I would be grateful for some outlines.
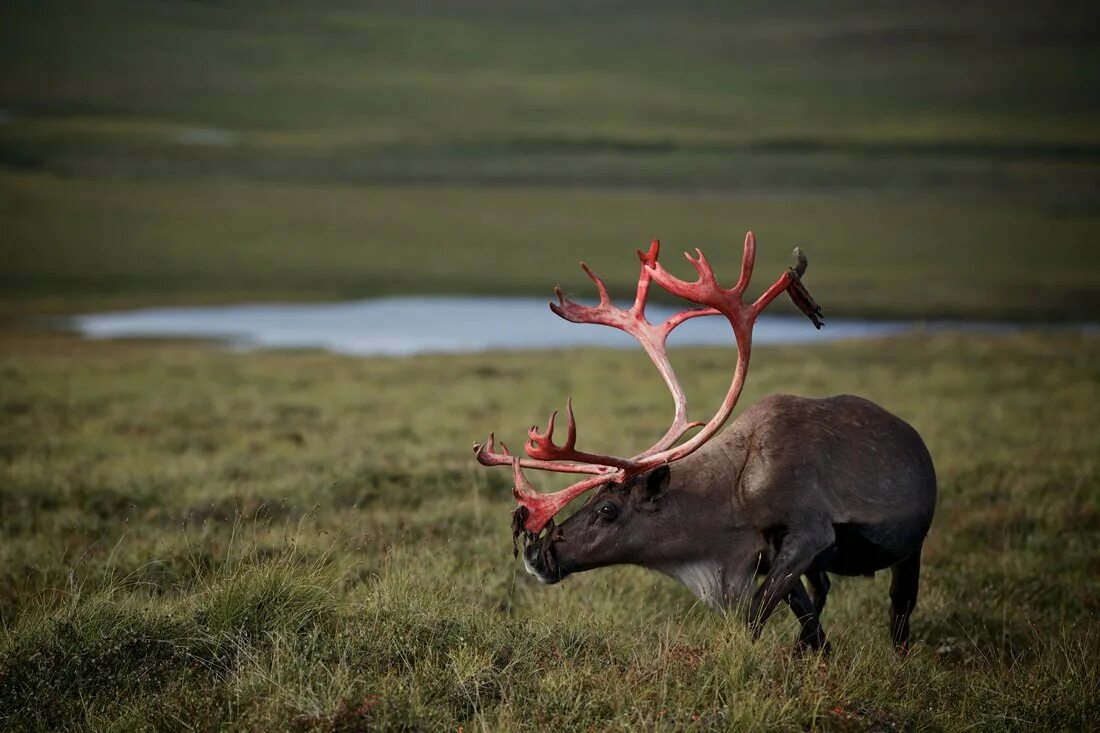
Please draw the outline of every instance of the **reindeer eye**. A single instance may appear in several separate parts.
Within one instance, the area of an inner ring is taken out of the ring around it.
[[[617,507],[612,504],[604,504],[597,509],[597,515],[602,519],[606,521],[610,521],[616,518],[618,511]]]

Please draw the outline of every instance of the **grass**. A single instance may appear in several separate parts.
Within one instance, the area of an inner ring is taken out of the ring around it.
[[[376,4],[373,8],[335,1],[308,7],[247,2],[226,6],[171,2],[154,5],[114,0],[106,3],[12,3],[5,9],[4,50],[4,102],[18,115],[40,118],[39,137],[68,132],[75,139],[127,137],[151,143],[172,123],[235,129],[260,144],[316,149],[377,143],[418,144],[521,140],[573,142],[573,146],[623,148],[648,142],[701,143],[774,140],[952,141],[1095,146],[1096,102],[1088,95],[1097,70],[1088,3],[1066,3],[1056,10],[1006,2],[995,15],[982,3],[931,2],[919,8],[797,2],[781,8],[766,3],[684,4],[603,2],[594,4],[470,3]],[[93,21],[100,33],[86,33]]]
[[[98,183],[61,181],[32,174],[6,186],[0,176],[0,211],[11,214],[3,248],[10,251],[0,281],[5,287],[4,308],[14,313],[170,302],[357,297],[386,294],[457,292],[549,296],[553,283],[587,297],[593,288],[575,263],[586,259],[623,297],[632,292],[638,269],[632,248],[644,247],[652,234],[667,232],[665,262],[687,276],[679,252],[699,245],[723,272],[738,271],[743,231],[753,226],[760,239],[758,287],[783,270],[796,243],[812,258],[807,282],[829,315],[847,315],[1081,320],[1100,316],[1091,264],[1097,252],[1082,245],[1100,235],[1100,221],[961,203],[811,196],[794,199],[759,194],[701,197],[622,192],[574,192],[282,185]],[[43,249],[33,244],[38,238],[54,244]]]
[[[340,298],[434,292],[543,294],[554,280],[575,291],[588,285],[572,263],[584,257],[619,285],[630,284],[629,250],[659,236],[677,250],[700,246],[730,265],[746,228],[761,235],[764,269],[776,270],[796,243],[809,252],[817,297],[836,315],[1095,321],[1100,315],[1096,281],[1100,167],[1095,94],[1098,64],[1088,3],[1046,8],[1034,4],[922,3],[920,7],[843,5],[546,3],[289,4],[92,2],[6,3],[0,13],[0,310],[8,316],[173,302]]]
[[[510,557],[508,477],[473,465],[467,446],[493,428],[514,439],[517,427],[538,421],[569,392],[576,394],[583,439],[598,450],[629,450],[660,432],[668,410],[657,380],[637,354],[616,352],[356,359],[306,352],[231,354],[185,344],[76,342],[64,336],[8,334],[3,340],[0,591],[0,720],[9,728],[234,728],[340,730],[363,728],[823,728],[827,729],[1084,728],[1094,724],[1100,683],[1096,540],[1100,526],[1097,341],[1079,337],[927,338],[802,349],[758,349],[744,405],[774,390],[816,395],[853,390],[879,401],[921,430],[937,463],[942,494],[927,553],[912,656],[894,659],[886,635],[887,578],[838,580],[825,619],[837,652],[828,662],[790,657],[795,621],[781,613],[754,645],[737,622],[718,618],[669,580],[629,567],[595,571],[549,589],[533,583]],[[676,356],[691,394],[715,402],[728,375],[728,352],[690,349]]]

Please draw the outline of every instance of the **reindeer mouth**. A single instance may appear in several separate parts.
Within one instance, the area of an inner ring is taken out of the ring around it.
[[[552,550],[552,544],[547,539],[537,543],[527,544],[524,549],[523,556],[524,567],[528,573],[544,584],[551,585],[560,582],[564,576]]]
[[[519,549],[516,544],[516,538],[523,536],[522,556],[525,570],[543,584],[555,584],[561,581],[565,576],[553,551],[553,543],[550,537],[556,526],[552,518],[537,534],[522,528],[522,523],[525,517],[524,507],[518,507],[514,518],[513,553],[519,555]]]

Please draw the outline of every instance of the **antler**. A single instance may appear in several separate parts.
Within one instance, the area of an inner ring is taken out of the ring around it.
[[[597,306],[586,306],[567,300],[559,288],[554,289],[559,302],[549,304],[554,313],[571,322],[611,326],[634,336],[653,362],[674,399],[674,414],[671,426],[657,442],[638,455],[628,458],[584,452],[576,449],[576,422],[570,399],[567,403],[567,438],[562,446],[555,443],[553,437],[557,412],[551,413],[545,433],[532,426],[525,447],[527,460],[512,456],[502,442],[503,453],[495,453],[492,433],[485,445],[474,445],[476,457],[484,466],[511,464],[515,482],[514,495],[519,505],[513,518],[514,533],[537,534],[552,520],[553,516],[577,496],[601,485],[618,481],[684,457],[698,449],[720,429],[730,415],[743,388],[751,350],[752,329],[759,314],[784,290],[818,328],[822,327],[821,310],[800,282],[807,265],[804,253],[795,248],[796,263],[750,305],[741,299],[749,284],[755,262],[756,242],[752,232],[746,234],[741,272],[736,286],[722,289],[706,257],[697,249],[695,259],[684,253],[699,275],[693,283],[672,276],[658,261],[659,241],[653,240],[647,252],[638,251],[641,266],[635,300],[630,309],[613,306],[604,283],[584,262],[581,267],[596,285],[600,300]],[[738,350],[738,359],[729,390],[717,412],[707,422],[688,422],[687,400],[667,356],[667,338],[675,328],[694,317],[724,315],[731,325]],[[702,307],[680,310],[658,325],[647,320],[645,310],[651,281],[667,291]],[[594,475],[553,494],[536,493],[521,471],[525,468]],[[703,429],[683,444],[676,444],[694,426]]]
[[[673,421],[666,433],[649,451],[660,451],[674,444],[696,423],[688,423],[686,398],[669,361],[666,350],[667,337],[678,325],[694,317],[719,314],[715,310],[707,308],[688,309],[675,314],[664,322],[656,325],[649,322],[645,313],[651,279],[650,264],[656,262],[660,245],[658,240],[653,240],[647,252],[637,251],[641,266],[634,304],[628,309],[617,308],[611,303],[605,284],[584,262],[581,267],[596,285],[601,302],[595,307],[581,305],[566,299],[558,287],[554,291],[560,303],[550,303],[551,310],[560,317],[575,323],[590,323],[610,326],[626,332],[636,339],[653,362],[673,397],[675,408]],[[547,452],[544,439],[552,435],[554,415],[551,415],[546,436],[537,435],[534,428],[531,435],[535,453],[530,443],[525,451],[533,458],[548,458],[552,455],[557,458],[584,461],[628,469],[628,460],[617,457],[578,453],[572,448],[575,443],[575,422],[570,401],[567,405],[569,424],[568,454]]]
[[[491,432],[485,444],[474,444],[474,450],[477,460],[484,466],[511,465],[517,461],[523,468],[532,468],[556,472],[604,474],[615,470],[607,466],[597,465],[574,464],[570,463],[516,458],[509,451],[506,445],[501,441],[501,452],[495,452],[495,434]]]

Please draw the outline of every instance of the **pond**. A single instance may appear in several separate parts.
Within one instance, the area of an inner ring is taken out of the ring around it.
[[[608,327],[568,323],[553,314],[543,299],[491,297],[393,297],[346,302],[303,304],[257,304],[199,307],[169,307],[78,315],[67,319],[66,326],[90,338],[191,338],[216,339],[238,349],[281,349],[316,348],[344,354],[402,356],[411,354],[588,347],[636,347],[633,338]],[[1036,327],[999,323],[876,321],[853,319],[827,319],[827,325],[818,332],[803,316],[762,315],[754,332],[754,344],[809,344],[937,331],[1002,333],[1034,328],[1100,331],[1099,324]],[[730,346],[733,340],[727,323],[722,317],[697,318],[679,327],[670,338],[670,346]],[[652,304],[647,309],[651,322],[665,319],[673,309]]]

